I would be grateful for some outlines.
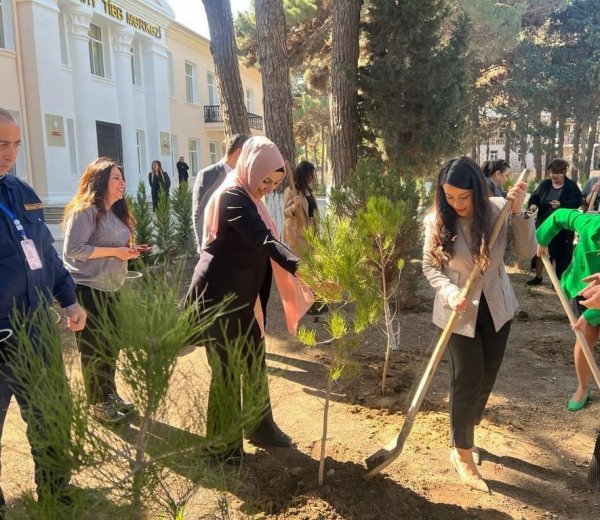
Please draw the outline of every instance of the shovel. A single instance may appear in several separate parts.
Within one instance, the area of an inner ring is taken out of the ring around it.
[[[402,452],[406,440],[412,428],[420,407],[446,348],[460,314],[454,309],[438,341],[426,368],[422,376],[401,429],[397,437],[366,459],[367,471],[365,477],[369,478],[380,472],[395,460]],[[508,200],[501,211],[490,236],[488,246],[491,250],[504,223],[511,209],[512,201]],[[482,274],[481,265],[475,264],[466,282],[461,294],[461,298],[468,298],[474,283]],[[524,169],[517,182],[526,182],[530,170]]]
[[[541,255],[544,266],[550,278],[554,288],[562,304],[571,325],[573,325],[577,322],[577,318],[564,292],[554,269],[549,259],[546,255]],[[595,361],[594,355],[588,344],[582,331],[578,329],[574,329],[577,341],[579,344],[597,385],[600,389],[600,372]]]

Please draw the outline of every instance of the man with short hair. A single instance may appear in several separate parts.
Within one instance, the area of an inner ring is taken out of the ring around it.
[[[600,189],[600,177],[594,176],[589,179],[584,188],[582,192],[582,209],[585,211],[597,212],[600,207],[600,197],[598,193]],[[594,199],[593,208],[589,208],[592,201],[592,197]],[[593,196],[595,192],[596,196]]]
[[[193,189],[193,203],[192,210],[194,231],[197,244],[198,253],[201,251],[203,234],[204,212],[209,199],[213,193],[222,183],[225,179],[227,173],[235,168],[244,143],[249,137],[242,134],[235,134],[227,141],[226,148],[226,155],[218,162],[199,171]]]
[[[184,156],[180,156],[179,161],[175,164],[178,172],[178,178],[180,186],[183,182],[188,183],[189,174],[188,176],[189,167],[184,160]]]
[[[32,398],[31,389],[14,373],[10,362],[19,346],[15,338],[18,329],[21,334],[23,326],[16,327],[16,312],[26,320],[37,309],[49,306],[54,296],[66,311],[69,328],[74,331],[83,330],[87,315],[76,301],[75,284],[53,246],[53,238],[45,224],[41,201],[32,188],[16,176],[8,174],[15,163],[21,142],[20,127],[8,111],[0,107],[0,437],[11,399],[14,394],[28,427],[27,431],[35,467],[35,478],[39,500],[52,499],[69,503],[66,487],[70,478],[70,465],[67,458],[68,430],[55,423],[55,417],[49,417]],[[51,356],[48,346],[43,344],[35,327],[31,327],[27,332],[29,339],[40,355],[36,362],[47,365]],[[61,378],[68,392],[67,375],[62,372],[54,377]],[[0,489],[0,519],[3,518],[4,498]],[[46,373],[39,373],[32,385],[48,377]],[[64,405],[70,415],[70,402]],[[49,399],[60,399],[60,396],[48,396]]]

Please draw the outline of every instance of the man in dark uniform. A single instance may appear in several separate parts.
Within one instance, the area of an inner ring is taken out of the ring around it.
[[[180,184],[184,182],[188,182],[189,173],[188,175],[189,167],[185,162],[183,156],[180,156],[179,160],[176,164],[176,167],[178,172],[178,176],[179,184]]]
[[[54,445],[58,436],[50,421],[31,399],[27,388],[20,384],[7,360],[11,359],[10,350],[17,348],[14,331],[14,311],[26,316],[42,306],[48,306],[54,296],[66,311],[69,329],[76,331],[85,328],[86,313],[76,302],[75,285],[52,244],[53,238],[44,221],[42,203],[31,187],[15,176],[8,173],[15,163],[20,143],[20,128],[9,112],[0,107],[0,330],[0,435],[13,394],[28,425],[27,431],[35,467],[35,477],[39,500],[54,498],[64,502],[69,502],[66,487],[70,478],[69,464],[64,461],[66,455],[61,447]],[[29,340],[41,354],[40,359],[47,359],[45,347],[31,330]],[[3,518],[4,498],[0,489],[0,519]]]

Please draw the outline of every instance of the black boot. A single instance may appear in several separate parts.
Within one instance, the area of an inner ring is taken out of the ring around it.
[[[292,442],[291,437],[284,433],[276,424],[273,419],[272,414],[269,412],[259,424],[250,434],[246,435],[247,439],[254,444],[259,446],[288,447],[292,446]]]

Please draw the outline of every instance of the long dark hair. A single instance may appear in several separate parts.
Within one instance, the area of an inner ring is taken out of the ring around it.
[[[471,252],[475,261],[479,263],[484,269],[489,263],[489,254],[488,241],[491,230],[491,209],[488,199],[488,189],[480,167],[471,159],[467,157],[459,157],[448,161],[441,167],[436,188],[433,209],[435,213],[435,226],[431,252],[439,267],[450,260],[454,254],[454,244],[457,234],[457,213],[447,201],[443,186],[447,183],[459,189],[472,189],[473,219],[471,230]]]
[[[311,178],[314,179],[315,171],[315,166],[311,163],[307,161],[301,161],[297,166],[294,173],[294,181],[297,191],[305,194],[307,193],[312,194],[312,191],[309,185]]]
[[[63,226],[73,216],[80,211],[92,207],[96,207],[98,214],[98,219],[102,218],[106,215],[106,211],[104,207],[104,200],[107,192],[111,171],[116,166],[125,180],[124,172],[122,166],[114,160],[107,157],[101,157],[96,159],[87,166],[80,180],[78,188],[76,193],[72,200],[66,205],[63,222]],[[111,211],[133,232],[134,228],[134,221],[129,211],[125,196],[124,198],[116,201],[111,207]]]

